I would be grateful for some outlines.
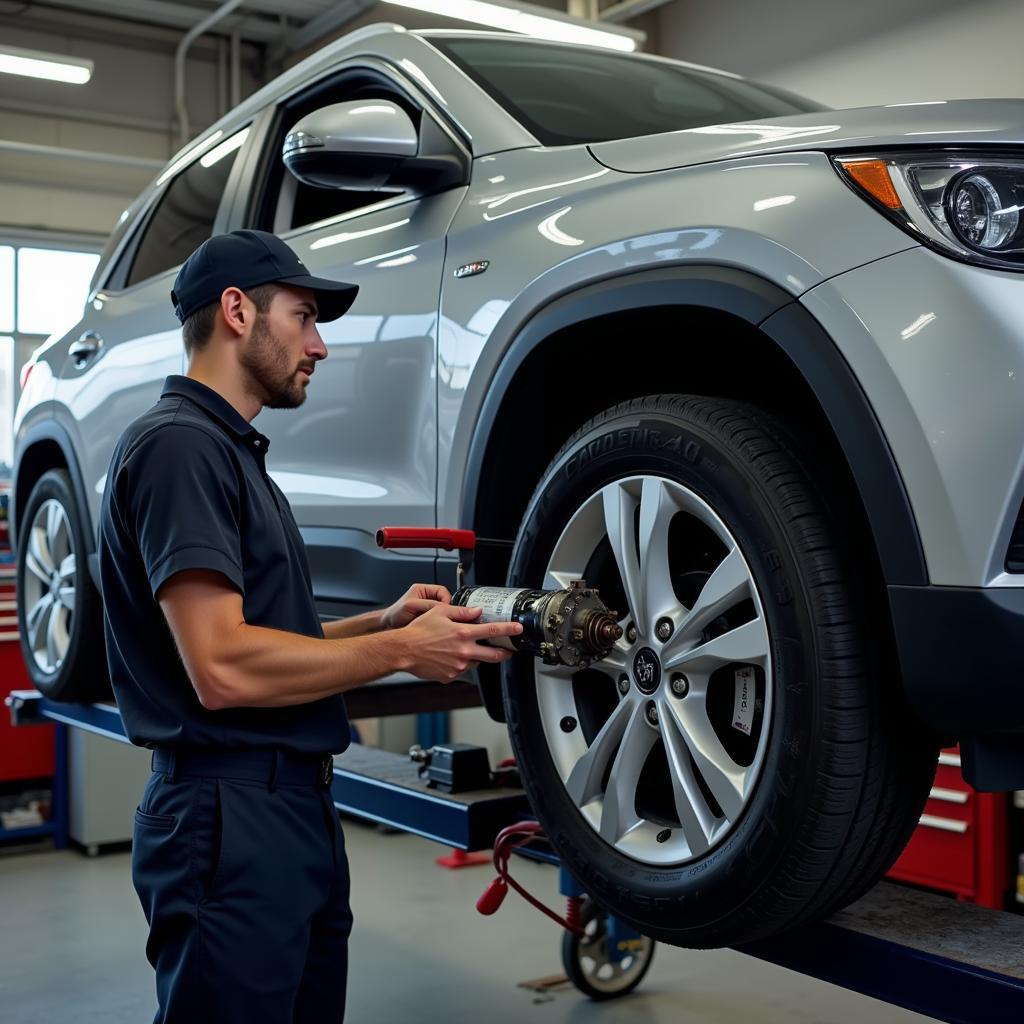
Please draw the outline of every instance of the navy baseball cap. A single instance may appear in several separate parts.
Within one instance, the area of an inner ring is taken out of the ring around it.
[[[318,311],[317,322],[328,322],[338,319],[350,308],[358,291],[357,285],[312,276],[299,258],[288,245],[272,233],[256,230],[237,230],[229,233],[215,235],[203,243],[188,257],[175,278],[171,298],[178,319],[182,323],[194,312],[219,299],[225,288],[236,287],[243,290],[270,283],[279,283],[312,290],[315,294]]]

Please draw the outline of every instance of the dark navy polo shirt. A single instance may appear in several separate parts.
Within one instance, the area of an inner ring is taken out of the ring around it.
[[[271,708],[234,708],[212,711],[202,708],[155,595],[163,582],[182,569],[209,569],[221,573],[242,596],[246,623],[322,638],[323,631],[313,598],[307,554],[287,499],[265,470],[269,442],[220,393],[189,377],[168,376],[158,403],[126,428],[115,447],[106,478],[98,534],[99,565],[104,609],[105,642],[113,689],[130,741],[144,746],[261,747],[315,754],[339,752],[349,744],[349,725],[341,695],[304,704]]]

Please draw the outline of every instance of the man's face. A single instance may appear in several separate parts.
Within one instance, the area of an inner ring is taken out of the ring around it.
[[[257,314],[250,337],[240,353],[238,361],[249,374],[252,392],[266,408],[296,408],[305,402],[307,387],[316,362],[326,357],[327,351],[316,327],[316,304],[313,292],[307,289],[278,286],[267,314]]]

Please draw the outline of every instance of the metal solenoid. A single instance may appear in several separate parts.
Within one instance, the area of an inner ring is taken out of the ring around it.
[[[623,632],[616,620],[616,615],[603,604],[596,589],[588,587],[584,580],[574,580],[568,588],[552,591],[479,586],[461,587],[452,598],[452,605],[483,608],[478,623],[520,622],[524,630],[519,636],[497,638],[487,643],[518,651],[527,651],[542,659],[545,664],[583,668],[607,656]]]

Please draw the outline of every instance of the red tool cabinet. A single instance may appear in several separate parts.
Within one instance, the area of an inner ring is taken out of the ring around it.
[[[955,747],[941,752],[932,791],[919,824],[904,852],[889,873],[889,877],[949,892],[961,899],[996,909],[1004,909],[1011,874],[1008,833],[1009,794],[978,793],[965,782],[961,774],[959,752]]]
[[[0,484],[0,783],[26,779],[48,778],[54,775],[54,726],[13,728],[2,701],[12,690],[33,688],[22,658],[18,632],[15,581],[15,565],[10,548],[6,515],[7,484]]]

